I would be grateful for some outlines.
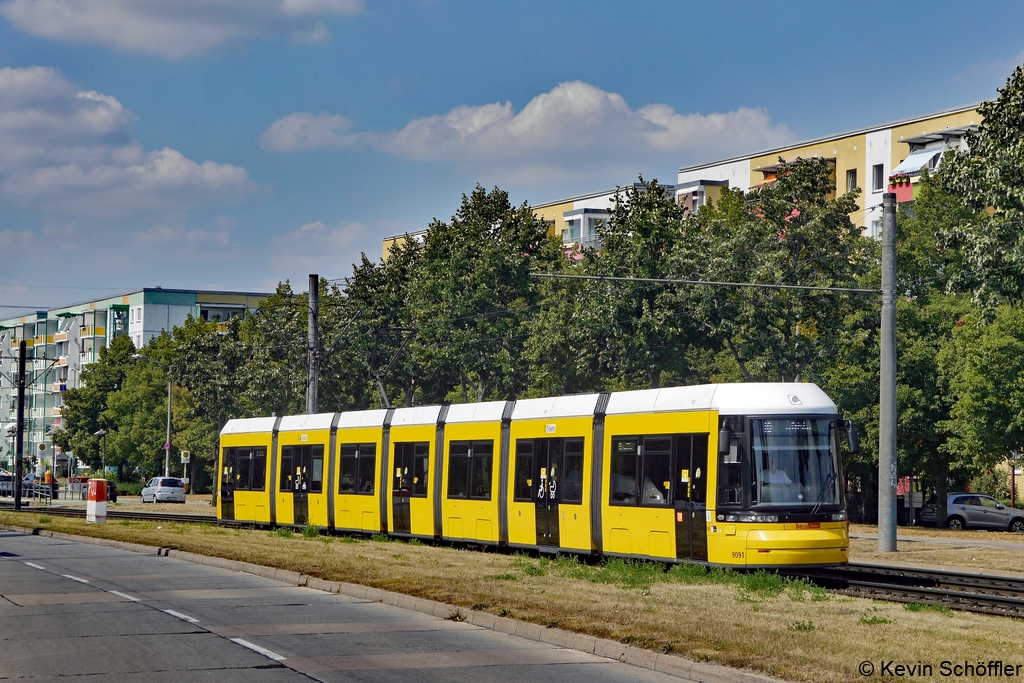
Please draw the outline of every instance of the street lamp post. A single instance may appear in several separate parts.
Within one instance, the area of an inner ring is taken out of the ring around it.
[[[166,438],[164,446],[165,454],[165,465],[164,476],[169,478],[169,457],[171,445],[171,410],[172,384],[169,373],[169,364],[155,359],[150,358],[142,354],[133,354],[132,358],[138,360],[143,360],[162,365],[168,369],[167,404],[166,421]]]

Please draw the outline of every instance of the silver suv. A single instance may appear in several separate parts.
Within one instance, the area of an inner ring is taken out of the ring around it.
[[[922,507],[918,520],[923,524],[934,524],[956,530],[969,528],[1007,530],[1017,533],[1024,533],[1024,510],[1005,506],[994,498],[981,494],[965,492],[948,493],[947,506],[947,517],[939,524],[937,518],[937,503],[935,495]]]

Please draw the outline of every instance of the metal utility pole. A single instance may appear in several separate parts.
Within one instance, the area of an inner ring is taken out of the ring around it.
[[[306,414],[312,414],[318,412],[318,403],[319,353],[318,311],[319,307],[319,274],[310,274],[308,300],[309,306],[308,319],[307,378],[306,405]]]
[[[167,405],[166,426],[166,438],[164,446],[165,454],[165,467],[164,476],[169,478],[169,457],[171,446],[171,416],[172,383],[170,377],[169,366],[168,373],[169,377],[168,384]]]
[[[896,502],[897,475],[896,430],[897,411],[896,402],[896,194],[886,192],[883,196],[882,260],[881,284],[882,288],[880,376],[878,531],[878,552],[897,552]]]
[[[22,339],[19,345],[19,366],[17,380],[17,417],[15,459],[14,496],[14,510],[21,510],[23,467],[24,425],[26,378],[26,360],[27,350],[26,341]]]

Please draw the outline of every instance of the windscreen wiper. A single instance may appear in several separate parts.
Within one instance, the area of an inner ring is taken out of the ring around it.
[[[826,495],[829,490],[834,484],[837,478],[836,472],[832,472],[828,476],[822,486],[811,512],[813,514],[818,512],[824,501]]]

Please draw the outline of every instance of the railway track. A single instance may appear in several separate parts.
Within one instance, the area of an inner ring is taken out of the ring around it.
[[[804,578],[826,588],[847,594],[874,599],[948,607],[954,609],[1007,616],[1024,617],[1024,579],[1010,577],[986,576],[972,573],[862,564],[851,562],[848,566],[806,569],[784,572],[790,576]]]
[[[932,570],[851,562],[846,567],[826,567],[784,571],[785,575],[805,579],[830,590],[845,594],[873,599],[947,607],[951,609],[1024,618],[1024,578],[988,576],[965,572]],[[176,513],[119,511],[108,509],[107,518],[114,519],[233,525],[237,523],[217,520],[214,516]],[[81,508],[46,507],[26,510],[42,514],[84,518],[85,510]],[[10,509],[10,506],[0,505],[0,509]]]

